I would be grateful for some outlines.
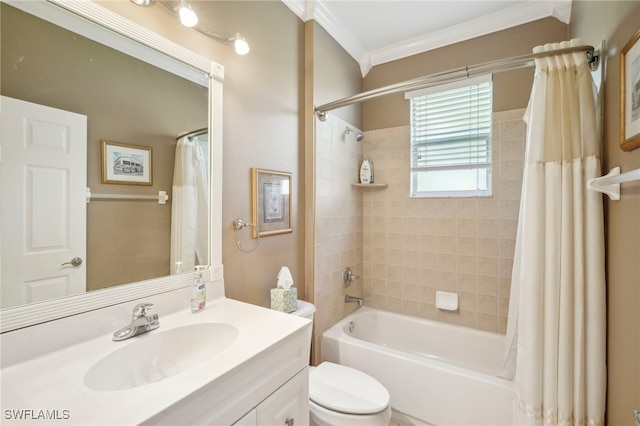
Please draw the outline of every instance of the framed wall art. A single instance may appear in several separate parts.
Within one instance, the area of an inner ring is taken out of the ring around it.
[[[625,46],[621,49],[620,58],[620,145],[621,149],[628,151],[640,147],[640,29],[638,29]]]
[[[251,168],[252,192],[252,219],[257,228],[253,228],[253,238],[257,238],[259,233],[260,237],[269,236],[292,232],[291,219],[292,187],[292,175],[291,173]]]
[[[144,185],[152,186],[152,148],[140,146],[102,140],[102,183],[109,184]]]

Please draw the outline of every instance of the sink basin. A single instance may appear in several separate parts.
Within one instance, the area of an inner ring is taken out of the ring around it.
[[[166,330],[156,330],[133,338],[129,341],[115,344],[126,345],[104,357],[89,369],[84,378],[85,385],[92,390],[101,391],[116,391],[150,384],[185,371],[200,364],[229,347],[238,338],[238,331],[234,326],[224,323],[197,323]]]

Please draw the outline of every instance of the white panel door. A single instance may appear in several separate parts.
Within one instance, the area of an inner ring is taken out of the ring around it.
[[[87,116],[1,96],[0,105],[0,183],[2,196],[1,219],[1,304],[3,308],[86,292],[86,269],[84,260],[86,256],[86,150]],[[69,263],[75,257],[83,260],[77,267]]]

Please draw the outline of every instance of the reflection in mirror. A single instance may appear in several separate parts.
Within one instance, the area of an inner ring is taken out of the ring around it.
[[[208,129],[200,129],[183,135],[178,138],[175,154],[175,161],[172,192],[173,196],[171,228],[171,243],[170,247],[171,255],[170,266],[173,266],[176,274],[194,270],[196,265],[207,265],[209,256],[208,249],[208,229],[209,203],[208,199],[209,159]]]
[[[208,153],[201,148],[206,145],[209,114],[209,88],[185,79],[12,7],[3,2],[1,6],[1,82],[3,128],[1,266],[2,309],[169,275],[175,272],[175,264],[184,257],[183,272],[191,272],[195,263],[209,264],[208,241]],[[104,140],[125,144],[136,155],[136,147],[150,148],[149,170],[151,185],[140,185],[126,175],[116,184],[103,184],[101,180],[102,167],[112,166],[113,158],[104,158],[100,143]],[[181,148],[176,136],[204,128],[201,132],[181,139],[199,147],[194,154],[199,158],[197,179],[199,187],[192,188],[173,172]],[[170,200],[165,206],[156,202],[125,199],[91,200],[87,203],[84,187],[93,193],[145,196],[167,191]],[[186,226],[200,226],[203,237],[190,236],[191,244],[178,250],[171,247],[184,239]],[[201,213],[186,224],[172,225],[172,217],[176,211]],[[24,135],[19,126],[5,134],[5,119],[18,124],[23,117],[39,117],[29,122]],[[31,138],[30,148],[40,146],[43,152],[7,148],[25,137]],[[59,159],[56,150],[82,154],[69,159]],[[80,137],[67,146],[66,131]],[[185,202],[196,203],[196,207],[185,206]]]

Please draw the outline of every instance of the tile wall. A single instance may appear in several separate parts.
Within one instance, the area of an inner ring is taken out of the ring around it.
[[[358,266],[359,212],[362,208],[362,282],[366,306],[502,333],[506,330],[511,275],[518,217],[523,165],[525,129],[522,119],[524,109],[494,113],[493,142],[493,197],[471,198],[409,199],[409,126],[365,132],[364,155],[374,162],[375,183],[387,183],[389,188],[356,190],[341,185],[342,180],[354,181],[350,174],[357,174],[358,152],[350,153],[349,162],[340,150],[340,138],[333,140],[323,133],[320,144],[322,163],[318,185],[322,210],[325,214],[319,223],[318,245],[327,244],[332,247],[322,261],[332,266],[318,278],[316,292],[328,298],[323,303],[331,303],[331,311],[337,309],[339,287],[335,287],[337,273],[343,263],[352,261]],[[438,290],[458,293],[460,310],[453,312],[441,311],[435,307],[435,294]],[[343,200],[356,200],[352,210],[342,212]],[[327,174],[325,168],[336,168],[337,174]],[[363,191],[363,206],[358,203],[359,191]]]
[[[314,302],[317,308],[314,325],[314,351],[319,360],[321,336],[324,331],[356,309],[357,305],[344,303],[344,295],[363,296],[366,305],[386,310],[504,333],[506,325],[522,176],[525,126],[522,120],[524,109],[494,113],[493,148],[493,196],[488,198],[442,199],[409,199],[409,130],[408,126],[366,132],[364,142],[357,143],[353,134],[345,135],[345,129],[349,124],[332,115],[324,122],[317,121],[315,187],[316,194],[315,277]],[[359,166],[364,155],[374,162],[376,183],[387,183],[389,187],[382,189],[352,187],[358,180]],[[455,312],[440,311],[435,306],[435,294],[437,290],[456,292],[460,299],[460,309]],[[360,278],[347,289],[342,287],[342,271],[348,265]]]
[[[344,300],[346,294],[357,297],[362,297],[362,279],[357,280],[345,290],[342,285],[342,270],[348,266],[355,275],[362,276],[363,204],[362,191],[350,185],[358,182],[359,166],[363,157],[363,143],[356,142],[354,133],[345,136],[345,127],[354,127],[330,114],[325,122],[316,120],[315,190],[315,215],[316,219],[315,248],[315,280],[314,303],[316,307],[316,314],[314,320],[314,353],[319,356],[321,336],[323,332],[355,310],[358,306],[352,303],[346,304]]]

